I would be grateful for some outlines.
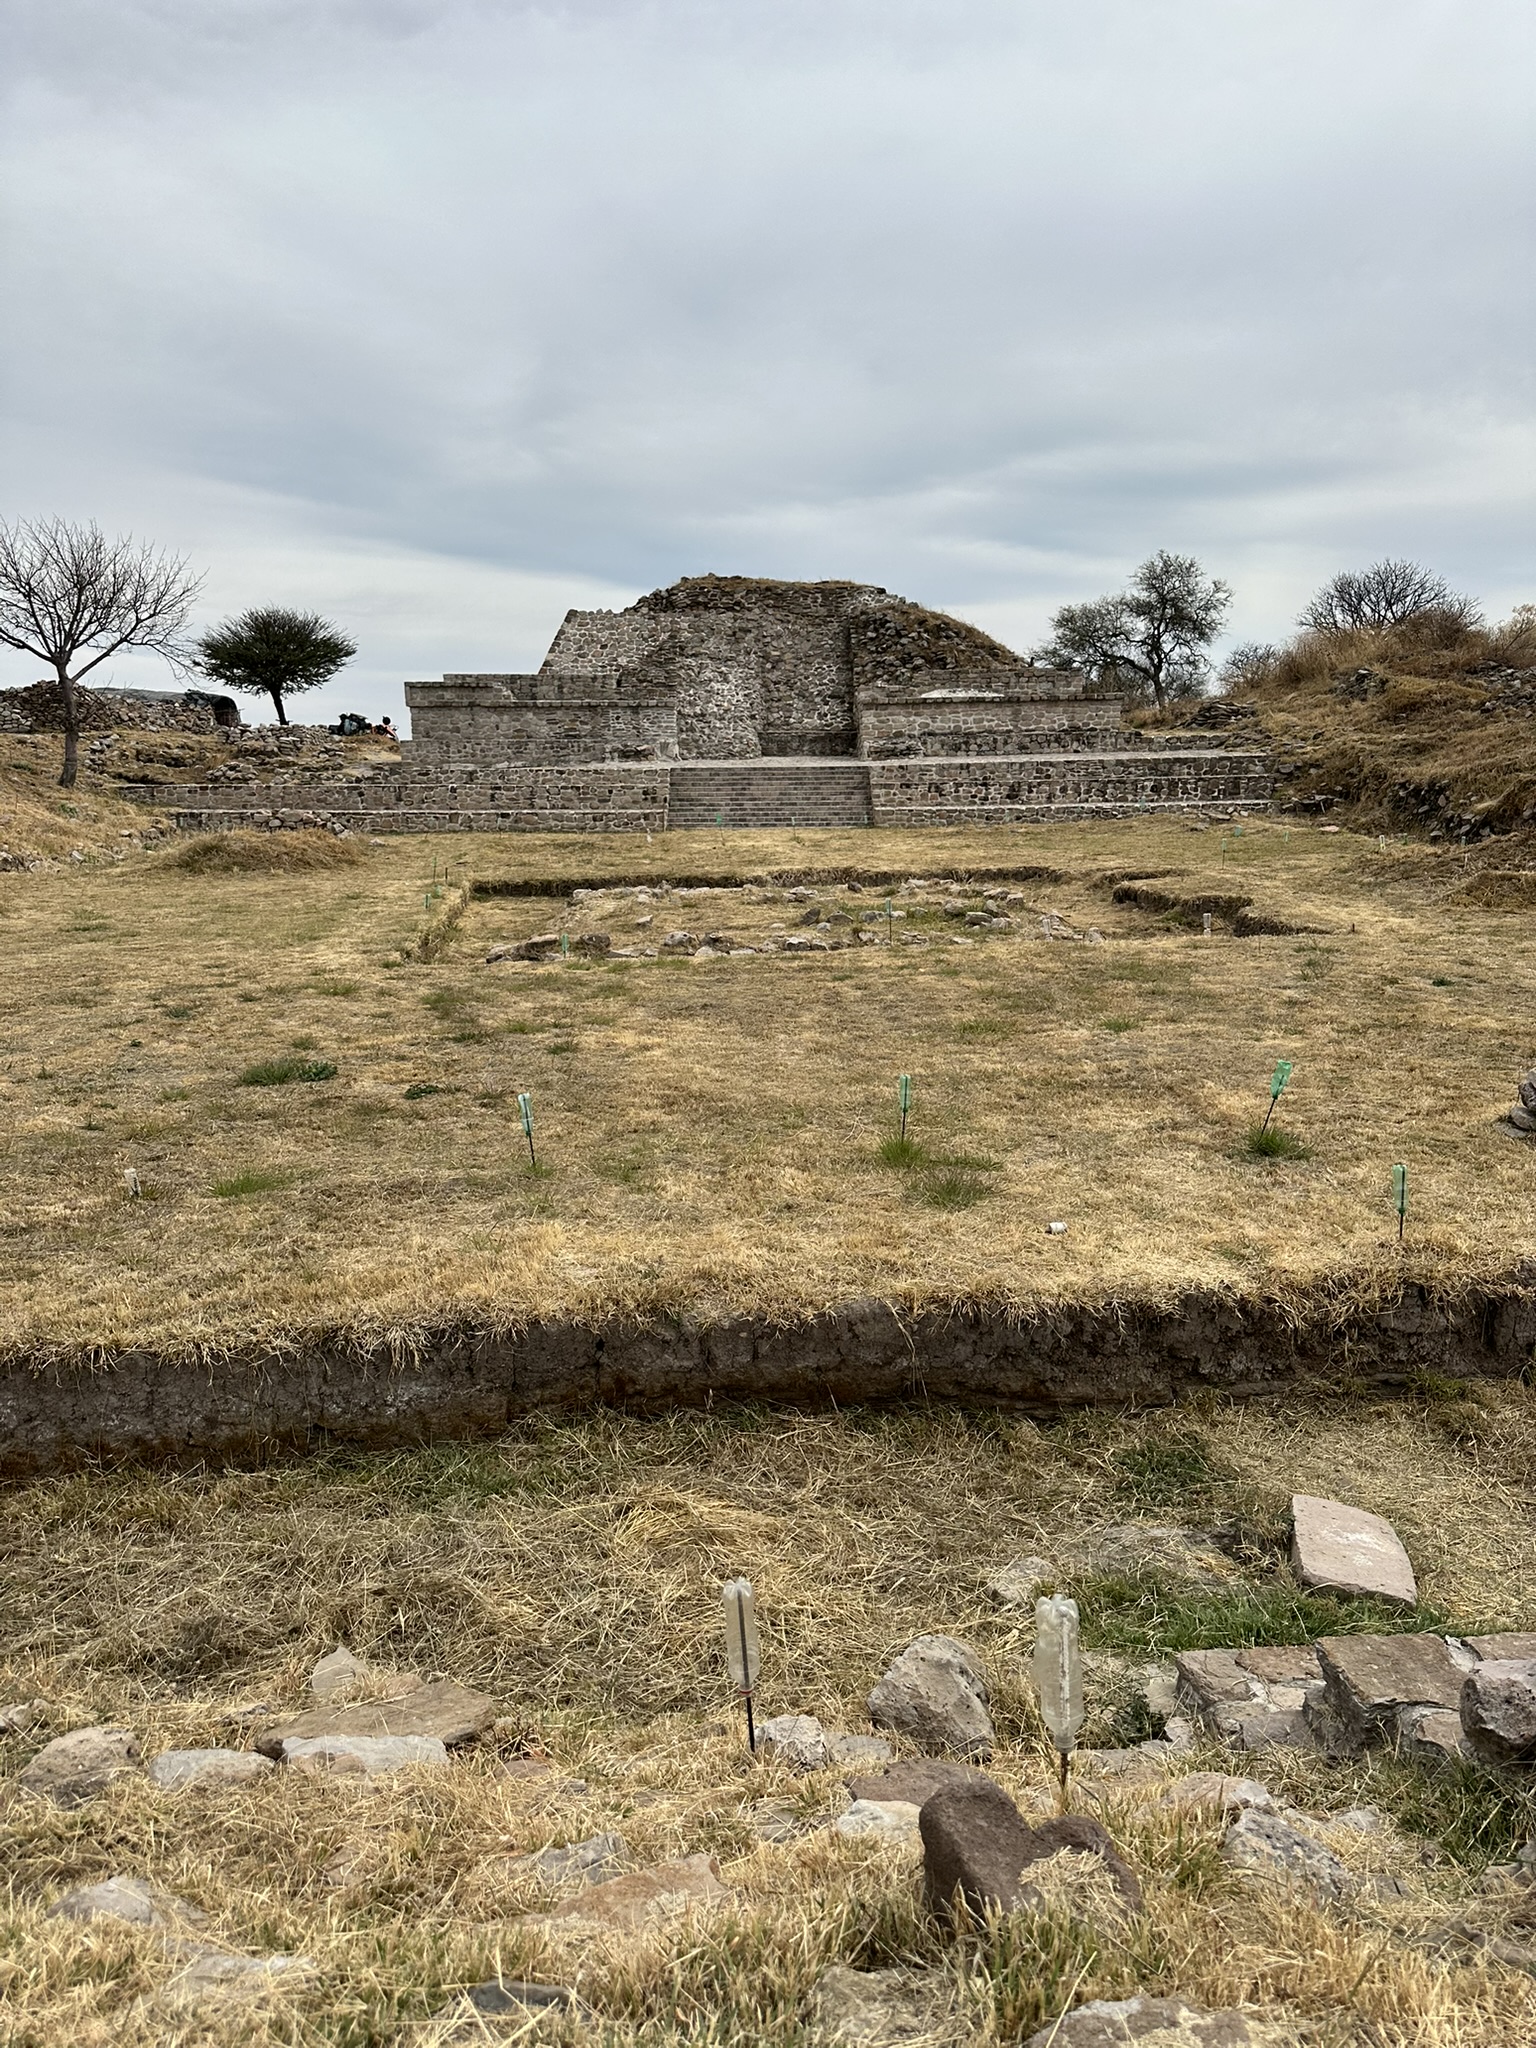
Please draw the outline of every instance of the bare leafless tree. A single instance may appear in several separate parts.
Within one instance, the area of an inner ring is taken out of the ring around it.
[[[77,780],[80,706],[76,687],[83,677],[117,652],[131,648],[159,653],[178,669],[191,666],[192,652],[185,629],[202,580],[192,575],[185,561],[127,537],[110,539],[93,523],[81,527],[59,519],[0,525],[0,644],[37,656],[54,670],[61,698],[65,744],[60,786],[71,789]]]
[[[1442,577],[1416,563],[1388,558],[1360,572],[1341,572],[1320,590],[1300,616],[1300,625],[1322,633],[1386,631],[1431,614],[1444,623],[1470,627],[1481,623],[1481,614],[1473,599],[1454,593]]]

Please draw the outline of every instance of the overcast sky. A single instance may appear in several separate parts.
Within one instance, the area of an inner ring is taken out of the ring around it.
[[[1528,0],[584,0],[6,0],[0,150],[5,209],[1,516],[93,518],[183,551],[206,574],[200,623],[257,602],[315,606],[353,632],[361,656],[303,715],[400,709],[406,676],[536,666],[568,605],[620,605],[685,573],[860,578],[957,613],[1027,648],[1060,603],[1109,590],[1157,546],[1192,552],[1235,585],[1234,638],[1276,638],[1326,575],[1393,553],[1424,561],[1498,611],[1536,595],[1535,11]],[[117,681],[170,682],[153,664],[116,663]],[[31,681],[36,662],[5,655],[0,683]]]

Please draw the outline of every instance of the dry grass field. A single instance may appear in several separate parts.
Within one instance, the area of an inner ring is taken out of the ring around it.
[[[1000,1747],[992,1768],[1029,1812],[1048,1811],[1050,1776],[1027,1675],[1028,1624],[983,1597],[986,1573],[1021,1551],[1045,1554],[1081,1601],[1092,1663],[1088,1741],[1134,1741],[1149,1726],[1123,1674],[1138,1658],[1205,1643],[1292,1639],[1380,1620],[1340,1599],[1299,1593],[1283,1562],[1285,1503],[1292,1488],[1339,1493],[1394,1517],[1418,1566],[1424,1609],[1393,1626],[1536,1626],[1536,1400],[1518,1383],[1469,1399],[1311,1408],[1264,1402],[1144,1420],[1083,1415],[1049,1427],[947,1411],[807,1417],[781,1413],[525,1423],[498,1443],[289,1462],[252,1472],[82,1474],[12,1490],[3,1527],[1,1697],[43,1702],[30,1733],[0,1744],[0,2038],[11,2048],[180,2048],[180,2043],[429,2044],[457,1988],[500,1974],[576,1984],[596,2017],[491,2026],[461,2039],[829,2048],[808,2021],[812,1985],[827,1963],[916,1966],[953,2001],[943,2040],[1003,2048],[1081,1999],[1148,1991],[1287,2013],[1315,2048],[1515,2048],[1536,2038],[1536,1979],[1477,1942],[1529,1942],[1529,1896],[1482,1874],[1536,1830],[1531,1795],[1501,1775],[1376,1757],[1342,1764],[1275,1750],[1241,1763],[1301,1809],[1362,1882],[1341,1905],[1248,1888],[1221,1863],[1217,1817],[1170,1811],[1162,1772],[1145,1784],[1082,1775],[1072,1803],[1105,1819],[1143,1879],[1146,1917],[1108,1926],[1071,1901],[954,1939],[921,1910],[916,1872],[903,1852],[826,1832],[844,1797],[834,1771],[798,1780],[749,1758],[718,1654],[718,1584],[737,1570],[754,1577],[765,1627],[762,1713],[807,1709],[855,1729],[883,1660],[918,1631],[950,1630],[977,1644],[989,1666]],[[339,1639],[382,1670],[442,1671],[492,1691],[507,1707],[498,1740],[450,1766],[370,1781],[279,1772],[256,1785],[168,1794],[135,1777],[68,1813],[21,1794],[9,1780],[45,1735],[100,1721],[130,1727],[154,1750],[250,1740],[245,1708],[301,1704],[309,1667]],[[611,1943],[525,1921],[548,1897],[507,1859],[614,1828],[636,1861],[712,1851],[732,1896],[719,1912]],[[114,1873],[147,1878],[208,1915],[196,1938],[234,1952],[299,1954],[314,1966],[268,2006],[167,2007],[176,1958],[156,1931],[46,1918],[60,1892]],[[1233,1569],[1217,1586],[1105,1571],[1094,1556],[1103,1529],[1132,1519],[1220,1531]],[[757,1822],[767,1802],[789,1807],[808,1831],[767,1844]],[[1365,1800],[1391,1824],[1364,1836],[1329,1820]],[[555,1776],[530,1783],[501,1768],[518,1753],[546,1754]],[[1170,1769],[1223,1768],[1221,1753],[1201,1750]]]
[[[1193,1283],[1301,1299],[1320,1289],[1368,1294],[1406,1271],[1452,1285],[1536,1255],[1532,1148],[1495,1127],[1536,1052],[1536,970],[1520,883],[1469,868],[1464,854],[1266,819],[1196,831],[1177,819],[926,834],[850,832],[315,842],[297,836],[145,850],[118,838],[109,799],[85,797],[101,811],[86,859],[0,875],[0,996],[6,1032],[0,1343],[34,1360],[140,1346],[217,1356],[324,1332],[402,1339],[463,1322],[511,1327],[532,1314],[743,1310],[785,1318],[864,1294],[912,1304],[1167,1298]],[[541,931],[609,931],[617,948],[655,947],[670,928],[757,945],[809,934],[808,915],[841,950],[485,964],[492,947]],[[1255,1158],[1246,1147],[1279,1058],[1295,1064],[1275,1121],[1300,1156]],[[629,885],[595,897],[467,894],[466,882],[525,889],[539,880]],[[912,1150],[892,1155],[899,1073],[913,1076]],[[1411,1172],[1407,1242],[1396,1245],[1389,1171],[1400,1160]],[[986,888],[1006,890],[1007,933],[965,923]],[[532,1093],[540,1164],[531,1170],[514,1103]],[[745,884],[692,895],[653,887],[690,875]],[[1234,937],[1231,904],[1246,897],[1267,935]],[[1114,899],[1125,877],[1151,877],[1143,905]],[[889,876],[856,889],[804,875]],[[1216,902],[1215,932],[1201,936],[1200,901]]]

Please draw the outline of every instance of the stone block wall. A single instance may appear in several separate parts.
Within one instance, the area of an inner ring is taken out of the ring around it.
[[[448,675],[439,682],[413,682],[405,685],[415,735],[402,751],[413,766],[425,770],[458,763],[537,762],[601,762],[617,759],[653,759],[676,747],[677,720],[674,704],[628,688],[618,674],[547,675]]]
[[[1194,809],[1220,804],[1266,808],[1272,796],[1272,767],[1263,755],[1150,749],[1130,754],[1089,753],[987,761],[983,759],[871,762],[871,819],[876,826],[976,825],[1044,820],[1054,815],[1131,815],[1145,810]]]
[[[1038,751],[1125,749],[1131,737],[1121,729],[1119,699],[1074,697],[1035,698],[955,693],[860,705],[860,754],[870,760],[925,756],[1010,755]]]
[[[241,728],[240,712],[233,699],[223,694],[92,689],[81,687],[76,692],[80,729],[87,731],[140,730],[207,734]],[[47,679],[21,688],[0,690],[0,732],[21,734],[63,731],[62,695],[56,682]]]

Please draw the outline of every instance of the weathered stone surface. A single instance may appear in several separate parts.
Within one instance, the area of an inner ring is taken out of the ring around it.
[[[894,1754],[891,1744],[882,1738],[859,1734],[830,1734],[827,1739],[829,1762],[844,1770],[862,1769],[871,1770],[890,1761]]]
[[[388,1736],[329,1735],[312,1737],[285,1737],[282,1746],[282,1761],[291,1768],[316,1774],[382,1775],[410,1767],[444,1768],[448,1762],[447,1748],[438,1738],[420,1735]]]
[[[829,1763],[829,1744],[821,1723],[815,1716],[803,1715],[778,1715],[760,1724],[757,1732],[759,1751],[799,1772],[812,1772],[824,1768]]]
[[[994,1738],[984,1666],[974,1650],[953,1638],[937,1635],[916,1638],[892,1663],[869,1695],[869,1713],[874,1724],[909,1738],[927,1751],[950,1751],[979,1758],[990,1756]]]
[[[1036,1599],[1056,1585],[1059,1576],[1056,1568],[1046,1559],[1031,1554],[1014,1559],[991,1574],[984,1583],[984,1593],[998,1607],[1032,1610]]]
[[[1316,1650],[1312,1645],[1292,1646],[1249,1646],[1234,1652],[1239,1669],[1257,1678],[1265,1685],[1304,1685],[1321,1682],[1322,1674]]]
[[[1316,1647],[1324,1676],[1326,1702],[1346,1729],[1360,1741],[1382,1739],[1397,1732],[1399,1710],[1414,1706],[1456,1709],[1461,1699],[1462,1673],[1438,1634],[1385,1636],[1336,1636],[1321,1638]]]
[[[1460,1694],[1459,1719],[1474,1752],[1489,1761],[1508,1762],[1536,1757],[1536,1660],[1500,1660],[1483,1661],[1466,1677]]]
[[[18,1775],[17,1782],[27,1791],[67,1808],[78,1806],[102,1792],[115,1778],[138,1770],[140,1763],[139,1739],[127,1728],[98,1726],[73,1731],[48,1743]]]
[[[103,1918],[139,1925],[162,1927],[181,1921],[199,1922],[207,1917],[188,1902],[165,1893],[143,1878],[117,1875],[89,1885],[78,1886],[63,1894],[48,1910],[47,1917],[82,1921]]]
[[[321,1706],[262,1728],[255,1744],[266,1755],[279,1759],[286,1741],[331,1736],[422,1736],[436,1738],[450,1748],[469,1742],[488,1729],[501,1710],[495,1699],[447,1679],[418,1687],[396,1699],[339,1706]]]
[[[606,1832],[579,1842],[550,1847],[531,1855],[514,1859],[509,1866],[509,1874],[535,1878],[543,1884],[556,1889],[576,1885],[598,1883],[619,1876],[629,1860],[628,1844],[620,1833]]]
[[[1313,1496],[1295,1495],[1291,1503],[1293,1522],[1292,1557],[1302,1585],[1335,1590],[1360,1597],[1375,1597],[1413,1607],[1417,1601],[1417,1587],[1411,1563],[1391,1524],[1381,1517],[1343,1503]]]
[[[0,1737],[12,1736],[28,1731],[40,1717],[43,1711],[42,1702],[15,1702],[0,1706]]]
[[[329,1700],[357,1689],[367,1676],[365,1668],[347,1648],[339,1646],[318,1661],[310,1676],[310,1692],[318,1700]]]
[[[1431,1760],[1454,1759],[1473,1752],[1464,1732],[1459,1713],[1448,1709],[1416,1707],[1400,1708],[1397,1718],[1399,1745],[1403,1753]]]
[[[1003,1789],[989,1779],[935,1793],[920,1809],[919,1828],[923,1845],[926,1895],[934,1910],[948,1909],[957,1891],[971,1911],[982,1914],[990,1905],[1012,1910],[1028,1903],[1028,1867],[1066,1851],[1099,1857],[1127,1909],[1137,1912],[1142,1906],[1141,1885],[1100,1823],[1084,1816],[1061,1816],[1032,1828]]]
[[[1479,1659],[1498,1661],[1536,1660],[1536,1632],[1507,1632],[1463,1639]]]
[[[1290,1708],[1260,1707],[1221,1710],[1214,1717],[1215,1726],[1235,1749],[1255,1751],[1269,1747],[1285,1747],[1309,1750],[1317,1747],[1316,1738],[1300,1706]]]
[[[317,1965],[308,1957],[288,1955],[249,1956],[208,1951],[198,1956],[160,1991],[159,2003],[173,2008],[194,2006],[205,2003],[258,2002],[288,1988],[314,1971]]]
[[[720,1903],[729,1897],[729,1889],[722,1884],[716,1859],[701,1852],[591,1886],[553,1908],[546,1918],[551,1922],[581,1921],[620,1931],[679,1916],[691,1908]]]
[[[161,1752],[148,1762],[147,1776],[161,1790],[180,1790],[194,1785],[247,1784],[275,1769],[271,1760],[257,1752],[212,1748]]]
[[[592,2013],[572,1987],[522,1980],[493,1980],[467,1988],[432,2014],[432,2039],[443,2044],[443,2048],[458,2048],[458,2044],[483,2044],[504,2038],[500,2030],[488,2028],[486,2020],[515,2018],[532,2025],[539,2014],[561,2012],[587,2019]],[[518,2028],[513,2038],[523,2038],[523,2028]]]
[[[1177,1653],[1172,1660],[1178,1675],[1179,1694],[1201,1713],[1222,1704],[1255,1701],[1259,1691],[1254,1675],[1240,1666],[1236,1650],[1208,1649]]]
[[[1345,1866],[1325,1846],[1271,1812],[1249,1808],[1229,1828],[1222,1848],[1223,1860],[1234,1870],[1306,1889],[1321,1899],[1342,1897],[1351,1883]]]
[[[920,1847],[918,1832],[919,1806],[910,1802],[857,1800],[831,1824],[835,1833],[848,1838],[876,1838],[907,1847]]]
[[[817,2040],[849,2044],[849,2048],[900,2048],[900,2043],[930,2042],[950,2003],[945,1989],[916,1972],[896,1969],[861,1971],[837,1965],[824,1972],[813,1993],[813,2017]]]
[[[1183,1527],[1132,1523],[1106,1528],[1095,1537],[1091,1551],[1091,1563],[1096,1570],[1137,1576],[1150,1575],[1208,1585],[1229,1583],[1239,1576],[1236,1566],[1213,1538],[1201,1531]]]
[[[1252,1809],[1271,1812],[1277,1803],[1266,1787],[1255,1779],[1209,1771],[1201,1771],[1190,1774],[1170,1784],[1160,1796],[1160,1805],[1181,1810],[1235,1812]]]
[[[895,1762],[880,1772],[846,1777],[844,1783],[853,1799],[880,1802],[908,1802],[921,1805],[937,1791],[957,1785],[992,1781],[973,1767],[941,1760],[927,1758]]]
[[[1128,2000],[1094,2001],[1079,2007],[1046,2026],[1029,2039],[1024,2048],[1291,2048],[1299,2036],[1286,2022],[1231,2009],[1215,2010],[1193,2006],[1178,1998],[1152,1998],[1139,1995]]]

